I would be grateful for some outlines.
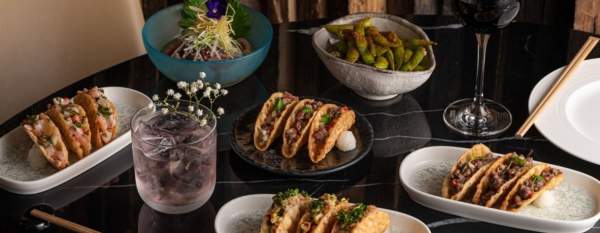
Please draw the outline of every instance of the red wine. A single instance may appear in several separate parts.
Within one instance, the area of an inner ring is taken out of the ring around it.
[[[472,29],[477,32],[485,33],[489,33],[506,26],[515,18],[519,11],[520,7],[520,2],[517,0],[455,0],[455,5],[458,14],[463,20],[467,27]]]

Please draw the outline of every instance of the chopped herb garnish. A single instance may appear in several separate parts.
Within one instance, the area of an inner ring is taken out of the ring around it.
[[[109,117],[111,115],[111,111],[110,108],[105,107],[101,106],[99,106],[98,109],[99,113],[105,116],[105,117]]]
[[[308,106],[304,106],[302,110],[304,114],[305,113],[309,113],[313,112],[313,109],[312,108]]]
[[[531,178],[531,179],[534,184],[539,182],[543,180],[544,180],[543,176],[539,175],[533,175]]]
[[[361,203],[355,205],[351,210],[347,211],[341,211],[337,216],[337,220],[342,224],[342,228],[345,228],[357,222],[364,216],[367,206]]]
[[[522,156],[521,155],[513,154],[511,159],[511,163],[512,162],[520,166],[524,166],[527,162],[527,159],[526,159]]]
[[[319,199],[312,201],[310,207],[310,212],[312,216],[315,216],[319,214],[319,213],[323,208],[325,204],[325,203],[323,200]]]
[[[280,192],[278,193],[272,198],[275,205],[277,206],[281,206],[283,201],[289,198],[297,195],[301,195],[308,196],[308,194],[304,191],[302,191],[296,188],[292,189],[289,189],[283,192]]]
[[[36,120],[38,115],[27,115],[26,118],[25,122],[26,120],[26,124],[27,123],[33,124]]]
[[[74,124],[77,128],[81,128],[82,127],[82,123],[78,122],[74,122]]]
[[[328,113],[324,113],[326,114],[322,115],[321,119],[321,123],[323,123],[325,125],[329,124],[331,120],[331,116]]]
[[[278,98],[275,106],[275,110],[278,112],[280,112],[284,110],[285,106],[285,104],[282,98]]]

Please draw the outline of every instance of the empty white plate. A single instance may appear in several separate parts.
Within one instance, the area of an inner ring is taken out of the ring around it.
[[[218,212],[215,221],[215,231],[218,233],[254,233],[259,232],[261,221],[263,216],[270,207],[272,203],[273,194],[254,194],[240,197],[232,200],[225,204]],[[409,215],[392,210],[382,209],[390,215],[390,226],[385,233],[430,233],[430,231],[424,223],[417,219]]]
[[[537,129],[547,138],[553,143],[562,149],[577,157],[592,163],[600,165],[600,156],[598,156],[598,147],[600,147],[600,59],[593,59],[585,61],[573,75],[556,94],[545,110],[541,112],[535,123]],[[546,93],[548,89],[552,86],[564,68],[564,66],[548,74],[535,86],[530,95],[529,100],[529,110],[531,111]]]

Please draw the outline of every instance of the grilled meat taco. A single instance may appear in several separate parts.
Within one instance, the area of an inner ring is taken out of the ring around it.
[[[75,103],[82,106],[87,114],[89,121],[91,132],[92,145],[97,149],[107,144],[115,138],[116,138],[118,124],[117,123],[117,111],[115,106],[104,94],[103,89],[96,87],[89,89],[84,89],[78,92],[78,94],[73,98]]]
[[[500,207],[503,210],[516,211],[526,206],[538,198],[545,191],[553,188],[561,182],[563,178],[563,174],[559,169],[553,168],[546,164],[541,164],[533,167],[519,178],[502,203]]]
[[[55,168],[59,170],[68,166],[69,164],[67,148],[62,140],[61,135],[59,130],[50,118],[46,114],[42,113],[38,115],[30,116],[22,122],[22,126],[27,134],[38,148],[47,161]]]
[[[517,179],[524,173],[532,167],[532,161],[530,157],[526,158],[525,156],[514,153],[510,153],[503,156],[490,165],[483,177],[477,186],[477,188],[472,200],[473,203],[488,207],[492,207],[504,194],[505,196]]]
[[[455,200],[462,200],[474,187],[474,185],[478,183],[485,172],[496,159],[488,147],[482,144],[477,144],[460,156],[457,162],[454,164],[449,173],[445,178],[442,185],[442,196],[448,198]]]
[[[261,223],[260,233],[287,233],[296,230],[301,217],[308,208],[311,198],[304,192],[297,189],[290,189],[286,191],[278,193],[273,197],[273,203],[271,207],[264,216]]]
[[[298,97],[286,92],[276,92],[271,95],[263,105],[257,117],[254,128],[253,140],[256,148],[261,151],[266,151],[274,140],[281,135],[285,121],[298,101]]]
[[[70,151],[74,153],[79,160],[90,153],[92,149],[90,128],[85,110],[80,105],[73,103],[69,98],[53,98],[53,104],[49,108],[46,113],[49,116],[59,129]]]
[[[342,107],[332,104],[324,104],[315,114],[314,119],[311,124],[308,142],[309,157],[313,163],[317,163],[326,157],[326,155],[334,146],[337,139],[341,133],[351,128],[355,121],[355,113],[347,107]]]
[[[334,233],[384,233],[390,224],[390,218],[388,214],[380,210],[376,207],[372,205],[357,204],[350,207],[345,208],[339,211],[336,218],[336,222],[331,232]]]
[[[312,200],[307,211],[304,214],[300,220],[296,233],[330,233],[336,221],[337,212],[343,208],[347,208],[349,204],[346,199],[338,199],[337,195],[329,194],[324,194],[318,199]]]
[[[283,132],[283,143],[281,151],[285,158],[290,158],[296,155],[300,148],[307,142],[310,124],[314,118],[316,112],[323,103],[312,99],[305,99],[298,102],[293,109],[285,124]]]

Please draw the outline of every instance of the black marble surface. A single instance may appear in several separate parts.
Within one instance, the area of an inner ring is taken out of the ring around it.
[[[78,177],[52,190],[35,195],[16,195],[0,190],[0,232],[20,232],[29,224],[22,215],[32,206],[44,204],[54,207],[56,215],[104,232],[213,232],[213,221],[218,209],[229,200],[243,195],[257,193],[274,193],[290,187],[298,187],[316,195],[325,192],[339,193],[352,199],[407,213],[427,223],[433,232],[525,232],[520,230],[462,218],[426,208],[412,201],[402,188],[397,174],[400,163],[408,153],[424,146],[443,145],[467,147],[474,143],[484,142],[497,152],[533,150],[535,159],[575,169],[600,178],[598,166],[573,157],[546,140],[533,128],[524,140],[516,140],[512,135],[527,116],[527,102],[529,93],[538,80],[551,71],[567,63],[586,39],[587,34],[566,29],[515,22],[502,32],[492,36],[489,49],[485,95],[507,105],[514,117],[514,123],[505,134],[495,138],[481,140],[454,135],[443,124],[442,111],[451,102],[457,99],[472,96],[474,81],[475,49],[474,35],[460,27],[432,27],[425,32],[440,45],[434,48],[438,65],[429,81],[415,91],[388,101],[374,102],[363,99],[338,83],[329,73],[311,48],[309,36],[293,29],[306,29],[320,25],[327,21],[311,21],[291,24],[275,25],[275,37],[268,58],[256,73],[238,85],[229,88],[230,94],[221,100],[228,113],[219,123],[218,180],[214,194],[205,206],[187,215],[177,216],[164,215],[151,210],[139,197],[134,184],[130,146]],[[232,123],[243,110],[264,100],[274,90],[288,90],[298,95],[323,97],[346,103],[368,118],[374,128],[375,140],[372,151],[365,159],[350,167],[337,173],[310,178],[294,178],[272,174],[258,169],[241,160],[228,146]],[[105,86],[127,86],[141,91],[148,95],[174,88],[175,83],[160,76],[147,57],[143,56],[118,65],[82,80],[49,96],[70,96],[80,89],[94,85]],[[51,99],[47,97],[0,126],[1,135],[13,129],[26,114],[41,111]],[[433,17],[408,17],[411,21],[424,26],[442,26],[456,23],[455,18]],[[67,232],[54,225],[44,232]],[[596,49],[590,57],[600,57],[600,49]],[[596,227],[590,232],[600,232]]]

